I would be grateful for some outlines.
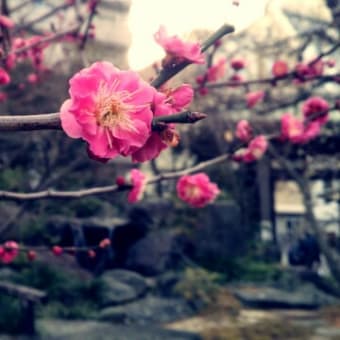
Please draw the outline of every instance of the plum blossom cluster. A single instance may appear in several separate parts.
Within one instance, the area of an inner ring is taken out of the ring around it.
[[[180,177],[177,183],[176,188],[178,197],[182,200],[187,203],[192,207],[201,208],[214,201],[220,192],[219,188],[216,184],[211,182],[208,176],[204,173],[198,173],[194,175],[187,175]]]
[[[61,105],[60,114],[62,127],[66,134],[72,138],[81,138],[88,143],[89,152],[97,158],[104,160],[112,159],[119,155],[124,156],[130,156],[134,162],[143,162],[157,157],[163,149],[170,145],[176,145],[178,140],[174,125],[170,124],[164,127],[161,131],[152,129],[152,122],[154,117],[171,115],[179,112],[189,105],[193,97],[193,91],[191,86],[184,84],[175,89],[165,89],[157,90],[140,78],[136,72],[120,70],[110,63],[105,61],[97,62],[75,74],[70,80],[69,98]]]
[[[240,162],[249,163],[255,161],[259,159],[263,156],[266,151],[268,147],[268,143],[267,138],[263,135],[259,135],[253,138],[253,131],[251,126],[248,121],[243,119],[239,121],[236,127],[235,135],[239,140],[248,146],[241,148],[235,152],[232,156],[233,160]]]
[[[291,70],[293,77],[293,83],[299,85],[297,84],[302,84],[307,81],[315,79],[323,75],[326,67],[331,68],[335,66],[335,59],[321,59],[316,59],[306,62],[307,61],[302,61],[296,64],[294,68]],[[273,63],[272,69],[272,74],[274,77],[281,78],[285,77],[290,74],[289,68],[287,62],[283,60],[278,60]]]
[[[242,148],[240,149],[234,153],[232,159],[238,162],[249,163],[259,160],[265,153],[268,147],[268,143],[267,138],[263,135],[259,135],[250,140],[246,148]]]
[[[298,144],[302,144],[307,142],[313,139],[319,135],[322,126],[326,124],[328,120],[328,116],[329,106],[328,102],[321,97],[315,96],[308,99],[303,103],[302,108],[302,118],[296,117],[289,113],[283,114],[281,118],[281,140],[287,140],[293,143]]]
[[[227,68],[227,60],[225,57],[221,57],[215,62],[211,64],[203,74],[196,76],[196,82],[198,85],[198,93],[203,96],[209,94],[209,89],[204,85],[216,82],[227,76],[227,72],[229,68]],[[233,83],[233,86],[236,86],[240,84],[245,80],[244,76],[239,73],[246,67],[246,60],[240,57],[230,59],[229,66],[232,73],[228,76],[228,80]],[[215,48],[219,46],[219,44],[215,44]]]
[[[54,256],[59,257],[65,253],[73,256],[77,252],[85,252],[89,258],[96,258],[98,250],[108,248],[111,244],[111,240],[108,238],[104,238],[96,245],[92,247],[77,247],[71,246],[65,247],[58,245],[54,245],[51,247],[30,247],[19,245],[16,241],[10,240],[5,242],[4,244],[0,245],[0,263],[7,264],[11,263],[19,256],[20,252],[25,254],[27,261],[33,261],[37,259],[38,252],[51,252]]]
[[[18,25],[9,17],[5,15],[0,15],[0,28],[3,34],[0,44],[0,56],[1,60],[0,75],[0,85],[8,85],[11,81],[10,73],[20,64],[30,65],[31,68],[28,74],[24,75],[24,79],[21,78],[16,87],[19,90],[23,90],[29,85],[35,84],[41,81],[46,73],[50,71],[45,61],[45,50],[55,42],[66,42],[77,43],[94,37],[94,27],[91,21],[97,5],[99,1],[94,0],[88,1],[86,6],[80,6],[73,0],[64,0],[65,5],[60,5],[52,8],[50,13],[44,13],[33,20],[32,25],[36,22],[40,22],[49,18],[51,13],[57,16],[60,23],[64,18],[64,11],[71,6],[77,6],[78,17],[76,22],[72,29],[67,29],[63,32],[57,31],[55,26],[52,33],[45,32],[33,35],[29,31],[37,31],[32,27],[27,27],[23,21]],[[86,28],[84,33],[81,32],[83,17],[85,7],[90,14],[86,14],[91,19]],[[0,103],[8,99],[5,91],[0,91]],[[22,24],[24,28],[20,27]],[[78,28],[76,29],[76,23]]]

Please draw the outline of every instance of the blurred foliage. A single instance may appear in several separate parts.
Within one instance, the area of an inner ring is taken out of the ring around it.
[[[46,216],[41,216],[43,217],[38,217],[28,218],[23,221],[22,222],[20,230],[20,239],[26,244],[32,245],[49,244],[58,242],[59,238],[54,237],[50,233],[46,226]]]
[[[220,288],[220,283],[222,279],[221,275],[219,273],[211,272],[203,268],[197,267],[193,268],[191,267],[187,267],[184,272],[182,278],[174,287],[174,291],[182,296],[195,307],[199,307],[206,306],[214,302],[214,298],[215,298]]]
[[[95,197],[86,197],[85,199],[72,201],[68,206],[69,209],[74,212],[75,216],[81,218],[89,217],[91,216],[95,216],[101,208],[101,200]]]
[[[94,280],[84,280],[76,276],[76,274],[71,275],[38,262],[36,262],[24,267],[20,272],[20,275],[17,283],[29,286],[46,291],[50,302],[54,301],[58,301],[70,308],[77,305],[81,301],[89,301],[96,305],[100,302],[101,297],[100,292],[102,288],[100,281]]]
[[[12,168],[2,169],[0,172],[0,186],[1,188],[5,188],[8,190],[16,190],[20,188],[21,184],[23,184],[25,176],[24,177],[23,169],[19,167],[14,167],[16,168]]]
[[[38,262],[24,265],[24,261],[20,260],[15,262],[15,266],[18,271],[19,275],[14,281],[15,283],[29,286],[46,292],[48,297],[48,303],[41,305],[37,305],[37,317],[49,317],[71,319],[86,319],[91,318],[98,309],[102,299],[103,283],[98,279],[85,280],[76,276],[76,274],[72,275]],[[1,332],[16,333],[20,332],[20,324],[23,312],[20,303],[19,299],[0,295],[0,328]]]
[[[270,282],[279,279],[281,274],[281,270],[278,266],[274,264],[256,261],[248,258],[239,259],[234,261],[239,271],[236,273],[234,269],[235,279],[242,281],[255,282]]]
[[[19,333],[21,321],[25,316],[21,307],[21,302],[16,298],[1,294],[0,295],[0,328],[1,332],[14,333]]]
[[[73,304],[71,308],[66,304],[61,302],[55,301],[47,304],[47,305],[40,309],[39,313],[41,317],[48,318],[75,319],[89,319],[93,317],[97,314],[97,308],[93,308],[95,307],[93,302],[79,300],[76,304]]]
[[[307,340],[311,339],[312,330],[309,328],[295,325],[287,321],[283,322],[280,320],[264,320],[257,323],[250,325],[210,329],[203,334],[203,340],[274,340]]]

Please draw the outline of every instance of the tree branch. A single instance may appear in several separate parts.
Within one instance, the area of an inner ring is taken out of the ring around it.
[[[60,113],[45,113],[47,114],[25,115],[10,115],[0,116],[0,131],[22,131],[45,130],[61,130]],[[152,126],[153,130],[157,130],[160,123],[189,123],[191,124],[203,119],[206,118],[206,115],[198,112],[185,111],[177,114],[156,117],[153,119]]]

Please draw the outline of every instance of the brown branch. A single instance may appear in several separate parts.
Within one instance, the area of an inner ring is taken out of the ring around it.
[[[16,26],[13,33],[15,34],[20,31],[29,28],[29,27],[34,25],[49,18],[58,12],[66,9],[73,6],[73,4],[69,3],[66,2],[61,5],[54,8],[48,12],[42,15],[41,16],[21,25]]]
[[[20,10],[28,5],[32,3],[32,0],[26,0],[28,1],[23,1],[14,7],[10,8],[10,12],[12,13],[16,11]]]
[[[239,82],[228,81],[220,82],[212,84],[207,84],[206,87],[209,88],[219,88],[228,86],[233,87],[237,86],[240,87],[248,87],[249,85],[262,84],[275,84],[279,81],[281,81],[293,78],[297,78],[304,81],[310,81],[314,80],[325,81],[332,81],[337,82],[337,78],[340,77],[340,74],[329,75],[321,76],[309,77],[311,76],[304,77],[300,75],[295,71],[291,71],[284,75],[279,77],[269,77],[265,78]],[[322,52],[314,59],[307,64],[312,67],[315,64],[324,57],[333,53],[340,47],[340,43],[337,43],[326,51]],[[200,87],[196,87],[197,90]]]
[[[81,51],[85,49],[85,45],[86,45],[88,39],[89,33],[90,27],[91,29],[92,22],[94,18],[97,13],[97,6],[99,5],[100,1],[101,0],[97,0],[94,4],[90,14],[87,21],[83,37],[82,38],[80,43],[79,48]]]
[[[0,131],[23,131],[46,130],[61,130],[60,113],[45,113],[47,114],[25,115],[10,115],[0,116]],[[202,113],[186,111],[181,113],[170,115],[164,116],[160,116],[153,119],[152,128],[157,131],[157,125],[163,122],[166,123],[194,123],[206,117],[206,115]]]
[[[45,130],[43,129],[49,130],[54,129],[60,130],[61,128],[60,117],[60,113],[46,113],[48,114],[26,115],[16,115],[0,116],[0,131],[22,131]]]
[[[44,43],[51,42],[55,40],[57,40],[65,36],[65,35],[77,32],[81,26],[78,24],[68,29],[58,32],[50,36],[48,36],[26,46],[10,51],[11,54],[19,54],[44,44]],[[1,58],[4,60],[7,56],[5,55]]]
[[[248,87],[249,85],[268,84],[274,84],[280,81],[292,79],[297,77],[296,71],[287,73],[285,76],[275,77],[270,77],[239,82],[230,81],[226,81],[210,84],[204,86],[211,89],[215,88],[230,87]],[[326,82],[328,81],[337,82],[337,78],[340,77],[340,73],[332,75],[318,76],[305,78],[302,80],[308,81],[317,80]],[[198,89],[199,87],[194,88]]]
[[[0,191],[0,199],[19,201],[25,201],[49,198],[64,199],[75,199],[90,196],[129,190],[133,187],[129,185],[120,186],[116,185],[111,185],[109,186],[96,187],[92,188],[70,191],[60,191],[51,189],[29,193],[5,191]],[[173,172],[165,173],[159,175],[148,179],[147,184],[153,184],[165,180],[172,180],[188,174],[204,170],[208,167],[221,163],[229,159],[231,154],[225,154],[198,164],[192,167],[186,169]]]

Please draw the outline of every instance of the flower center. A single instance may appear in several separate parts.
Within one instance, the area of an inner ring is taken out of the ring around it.
[[[97,124],[105,128],[111,129],[119,126],[126,129],[130,130],[134,130],[135,128],[128,113],[134,109],[133,105],[125,102],[124,99],[128,99],[130,95],[127,91],[116,91],[115,88],[118,85],[115,83],[110,87],[104,84],[101,86],[97,95],[97,99],[96,101],[97,105],[95,113]]]
[[[191,198],[195,198],[199,196],[200,194],[200,188],[194,185],[189,185],[187,189],[187,195]]]
[[[111,99],[111,103],[109,103],[100,109],[97,118],[98,123],[104,127],[109,128],[116,126],[120,122],[122,121],[127,112],[128,111],[126,106],[121,102],[115,98],[111,98],[109,100]]]

